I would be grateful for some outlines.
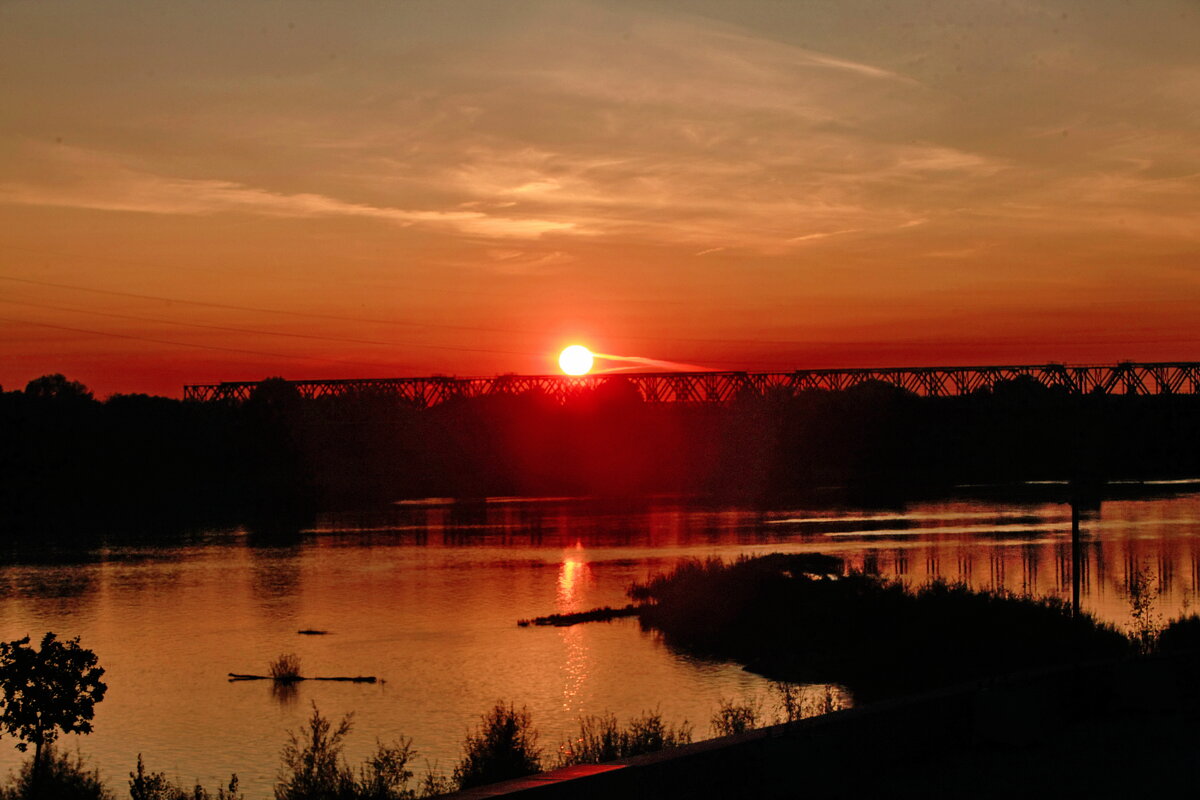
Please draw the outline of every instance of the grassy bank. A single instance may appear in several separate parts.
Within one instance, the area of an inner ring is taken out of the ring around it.
[[[1054,599],[1034,599],[999,593],[974,592],[963,586],[936,583],[915,591],[874,577],[858,574],[842,575],[840,561],[823,556],[775,554],[728,563],[717,560],[687,562],[630,589],[630,597],[645,604],[639,616],[644,627],[660,631],[669,644],[693,653],[736,661],[774,679],[810,683],[839,683],[850,687],[860,700],[891,696],[1007,672],[1133,652],[1133,643],[1122,633],[1087,616],[1072,617],[1064,603]]]

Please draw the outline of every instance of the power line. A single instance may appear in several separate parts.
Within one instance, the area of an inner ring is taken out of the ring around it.
[[[92,330],[32,321],[0,317],[0,322],[28,325],[77,333],[148,342],[180,347],[188,347],[244,354],[301,360],[396,369],[400,368],[413,369],[412,365],[395,363],[387,364],[310,356],[304,356],[240,348],[234,348],[212,345],[167,340],[151,337]]]
[[[159,318],[90,310],[0,298],[1,303],[73,313],[79,313],[118,319],[174,325],[210,330],[269,336],[394,347],[418,347],[453,351],[526,356],[535,354],[522,352],[448,346],[409,342],[396,342],[336,337],[288,332],[267,331],[234,327],[195,323]]]
[[[346,322],[380,324],[410,327],[537,336],[545,334],[533,331],[477,326],[471,326],[347,316],[313,312],[306,312],[192,300],[59,283],[0,275],[0,280],[46,287],[158,302],[173,303],[201,307],[282,315],[294,317],[323,319]],[[621,341],[682,343],[688,344],[776,345],[785,346],[811,346],[814,342],[799,340],[722,339],[658,336],[635,336],[615,334],[606,335],[602,338]],[[509,354],[526,355],[522,353],[505,353]]]
[[[1,280],[40,286],[160,302],[173,303],[202,307],[284,315],[288,316],[316,318],[359,323],[370,323],[483,332],[535,335],[531,332],[480,327],[366,318],[359,318],[312,312],[304,312],[190,300],[57,283],[0,275]]]

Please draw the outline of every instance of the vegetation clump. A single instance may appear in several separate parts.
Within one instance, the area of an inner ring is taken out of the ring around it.
[[[1056,599],[1034,599],[1001,592],[976,592],[964,586],[936,582],[915,591],[872,576],[830,570],[827,556],[773,554],[726,563],[718,560],[684,562],[673,571],[629,588],[631,597],[648,603],[640,615],[642,625],[662,632],[668,643],[699,654],[736,660],[769,677],[804,683],[837,683],[849,686],[860,699],[895,695],[1013,671],[1127,653],[1131,648],[1129,638],[1083,614],[1073,618],[1067,605]]]
[[[89,765],[81,754],[61,752],[53,745],[46,745],[42,753],[41,760],[35,782],[34,759],[25,760],[15,775],[10,775],[9,785],[0,789],[0,800],[110,800],[114,800],[113,796],[105,786],[97,769]]]
[[[211,794],[199,784],[194,785],[191,789],[187,789],[169,780],[162,772],[146,772],[141,753],[139,753],[135,772],[130,772],[129,787],[130,800],[245,800],[244,796],[239,790],[239,781],[236,774],[232,774],[227,787],[219,788],[216,795]]]
[[[278,682],[295,682],[302,679],[300,661],[299,657],[293,653],[279,655],[269,666],[269,672],[272,679]]]
[[[739,702],[732,699],[720,698],[718,709],[711,719],[711,726],[715,736],[725,736],[739,734],[760,727],[762,716],[761,701],[755,698],[748,698]]]
[[[78,637],[60,642],[52,631],[42,637],[39,650],[31,647],[29,637],[0,644],[0,735],[9,735],[19,739],[16,748],[24,753],[31,743],[35,748],[30,768],[29,783],[34,796],[38,795],[45,754],[61,733],[91,733],[95,704],[103,700],[107,687],[100,679],[104,673],[94,652],[80,646]]]
[[[345,715],[336,726],[321,714],[314,702],[313,711],[304,728],[291,732],[281,754],[282,768],[275,790],[275,800],[413,800],[419,793],[408,785],[414,774],[409,765],[417,754],[409,739],[399,739],[389,745],[378,741],[375,753],[355,772],[345,760],[343,754],[344,740],[352,729],[352,715]],[[440,782],[430,774],[424,784],[440,790]]]
[[[661,713],[657,710],[643,712],[641,716],[630,719],[625,727],[620,726],[615,715],[611,713],[583,716],[579,720],[580,729],[578,736],[560,744],[554,767],[599,763],[650,753],[687,744],[692,741],[692,728],[686,720],[677,726],[665,722]]]
[[[587,611],[562,614],[554,614],[527,619],[519,620],[517,624],[521,627],[536,626],[546,626],[565,627],[586,622],[605,621],[610,621],[614,619],[635,616],[639,613],[639,608],[631,603],[621,608],[614,608],[607,606],[595,608]]]
[[[538,734],[532,723],[531,717],[525,706],[518,710],[511,704],[499,703],[481,716],[479,728],[467,734],[462,758],[454,771],[454,778],[460,789],[468,788],[538,773],[542,770],[541,751],[537,744]]]
[[[1193,650],[1200,651],[1200,616],[1192,615],[1174,620],[1165,626],[1158,635],[1156,643],[1159,652],[1170,653]]]

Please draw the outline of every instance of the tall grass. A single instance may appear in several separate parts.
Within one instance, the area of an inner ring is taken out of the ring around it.
[[[559,767],[581,764],[599,763],[649,753],[690,743],[692,739],[692,729],[686,720],[676,727],[664,722],[661,712],[657,710],[643,712],[640,716],[630,719],[625,727],[620,726],[614,714],[608,713],[579,717],[579,735],[560,744],[554,766]]]
[[[711,726],[715,736],[725,736],[743,733],[749,730],[759,727],[762,719],[762,705],[761,700],[752,697],[737,701],[732,699],[720,698],[717,711],[711,719]]]

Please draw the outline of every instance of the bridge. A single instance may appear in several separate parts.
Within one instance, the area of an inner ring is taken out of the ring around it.
[[[1174,395],[1179,394],[1200,394],[1200,362],[1120,363],[1112,365],[1071,366],[1053,363],[1043,365],[796,370],[788,372],[690,372],[605,374],[576,377],[561,375],[503,375],[492,377],[463,378],[438,376],[379,379],[308,380],[287,382],[304,398],[387,398],[426,408],[451,400],[540,392],[562,403],[608,384],[631,386],[647,403],[724,404],[747,394],[761,396],[792,396],[808,390],[842,391],[869,382],[882,382],[926,397],[944,397],[968,394],[1023,377],[1076,394]],[[239,403],[248,400],[258,385],[258,381],[186,385],[183,399],[193,401]]]

